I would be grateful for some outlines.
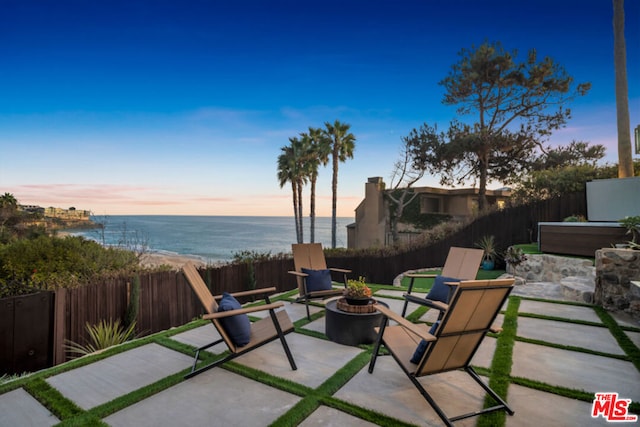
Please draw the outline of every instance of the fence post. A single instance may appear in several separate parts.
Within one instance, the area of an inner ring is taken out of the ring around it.
[[[66,362],[66,355],[64,347],[66,334],[65,333],[67,313],[66,312],[66,302],[67,290],[64,288],[59,288],[55,290],[54,297],[54,314],[53,337],[53,366]]]

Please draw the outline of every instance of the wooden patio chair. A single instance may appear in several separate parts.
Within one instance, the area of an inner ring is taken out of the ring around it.
[[[434,278],[435,280],[431,290],[427,296],[427,300],[432,302],[428,307],[442,311],[446,309],[448,300],[451,295],[451,289],[458,283],[452,283],[462,280],[475,280],[484,254],[483,249],[456,247],[451,247],[440,275],[433,274],[413,273],[404,274],[411,279],[407,292],[404,296],[405,300],[401,316],[405,316],[409,301],[413,302],[411,293],[414,285],[415,278]]]
[[[497,332],[501,330],[492,328],[492,324],[513,288],[514,279],[460,281],[454,293],[442,319],[430,328],[425,324],[414,324],[384,306],[376,305],[376,309],[384,314],[369,367],[369,373],[373,373],[376,361],[382,346],[386,348],[406,375],[436,412],[446,425],[452,425],[452,422],[489,412],[504,410],[511,416],[514,412],[478,375],[469,364],[488,331]],[[455,370],[465,370],[498,405],[452,417],[448,417],[421,383],[418,378]],[[389,319],[398,323],[389,327]]]
[[[346,289],[347,281],[347,275],[351,270],[335,268],[328,268],[326,262],[321,243],[309,243],[307,244],[292,244],[292,249],[295,271],[288,271],[288,273],[296,276],[298,286],[299,296],[295,302],[304,302],[306,306],[307,317],[310,321],[309,301],[313,299],[322,299],[343,294],[343,289],[334,289],[332,285],[332,273],[337,273],[342,274],[341,278]]]
[[[258,289],[219,296],[212,295],[193,263],[189,262],[183,266],[182,270],[185,277],[202,304],[206,312],[203,318],[211,321],[222,338],[197,349],[192,369],[185,377],[189,378],[207,370],[213,368],[239,356],[277,339],[281,341],[284,350],[293,371],[297,369],[296,365],[286,340],[285,335],[295,330],[293,324],[285,310],[274,311],[284,305],[283,301],[271,303],[268,295],[276,291],[275,287]],[[222,342],[227,345],[229,354],[205,366],[196,369],[200,351]],[[230,311],[219,311],[227,307],[219,307],[218,300],[232,301],[228,296],[239,297],[257,295],[264,294],[265,305],[243,308],[236,302]],[[255,322],[248,322],[247,313],[269,310],[269,316]],[[239,339],[244,340],[238,343]]]

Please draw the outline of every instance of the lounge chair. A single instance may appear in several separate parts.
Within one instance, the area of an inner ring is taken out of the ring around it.
[[[454,292],[443,318],[430,329],[426,324],[414,324],[384,306],[376,305],[376,309],[384,315],[369,366],[369,373],[373,373],[376,361],[382,346],[386,348],[406,375],[436,412],[446,425],[452,425],[452,422],[485,413],[504,409],[510,416],[515,412],[486,384],[482,380],[470,365],[471,361],[487,332],[499,332],[499,329],[493,329],[492,324],[511,291],[513,287],[514,279],[495,279],[461,281]],[[420,382],[419,377],[447,372],[455,370],[465,370],[498,405],[452,417],[448,417]],[[389,320],[394,320],[397,324],[389,326]]]
[[[279,338],[293,371],[297,369],[296,365],[284,335],[294,331],[294,326],[285,310],[274,311],[284,305],[283,301],[271,303],[268,295],[276,291],[275,287],[239,292],[213,297],[193,263],[189,262],[183,266],[182,270],[185,277],[202,304],[206,312],[203,318],[211,321],[222,338],[197,349],[192,369],[185,377],[189,378],[215,367]],[[222,342],[228,346],[229,354],[205,366],[196,369],[200,351]],[[243,308],[235,301],[235,297],[254,296],[264,294],[265,305]],[[269,316],[255,322],[249,323],[247,313],[269,310]],[[220,311],[229,307],[230,311]]]
[[[414,285],[415,278],[432,278],[437,279],[426,299],[433,302],[429,307],[442,311],[446,309],[446,305],[451,294],[450,291],[457,281],[462,280],[471,280],[476,279],[477,273],[484,254],[482,249],[456,247],[451,247],[440,275],[433,274],[411,273],[405,274],[405,277],[411,278],[407,293],[404,294],[405,300],[401,316],[405,316],[407,308],[409,302],[413,302],[411,293]]]
[[[310,321],[309,302],[313,299],[322,299],[343,294],[344,289],[334,289],[332,285],[332,273],[338,273],[342,275],[341,279],[346,289],[347,282],[347,276],[352,270],[333,268],[328,268],[326,262],[321,243],[309,243],[307,244],[292,244],[292,248],[295,271],[288,271],[288,273],[296,276],[298,286],[299,296],[295,302],[304,302],[306,306],[307,317]]]

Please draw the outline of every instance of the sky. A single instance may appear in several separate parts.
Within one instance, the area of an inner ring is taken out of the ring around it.
[[[277,177],[277,156],[292,136],[337,120],[349,124],[356,139],[354,157],[339,166],[337,216],[351,217],[364,196],[364,185],[369,177],[383,177],[388,184],[403,138],[426,122],[444,130],[452,120],[473,121],[474,117],[456,116],[455,107],[442,105],[444,88],[438,83],[448,75],[461,50],[489,42],[499,42],[509,51],[517,49],[522,62],[531,48],[561,64],[576,83],[592,82],[591,92],[569,104],[573,118],[547,141],[554,147],[576,140],[607,147],[606,162],[617,163],[617,141],[611,0],[411,0],[233,1],[107,0],[0,0],[0,194],[12,193],[20,203],[90,210],[96,215],[148,214],[293,216],[290,185],[280,187]],[[625,0],[625,19],[631,128],[640,124],[640,0]],[[321,168],[317,188],[317,216],[331,216],[331,168]],[[416,185],[438,186],[438,177],[427,176]],[[308,187],[305,191],[305,216],[308,212]]]

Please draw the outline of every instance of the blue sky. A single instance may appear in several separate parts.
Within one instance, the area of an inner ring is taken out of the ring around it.
[[[456,117],[454,108],[442,105],[443,90],[439,83],[457,61],[460,49],[499,40],[507,50],[518,49],[522,61],[529,48],[560,63],[577,82],[592,82],[590,94],[570,104],[574,118],[548,141],[554,146],[575,140],[606,145],[608,162],[617,162],[613,53],[612,4],[610,0],[543,0],[520,2],[510,0],[320,1],[88,1],[0,0],[0,193],[12,192],[20,203],[86,209],[98,215],[139,214],[228,215],[292,215],[290,188],[280,188],[276,175],[277,156],[290,137],[337,119],[350,124],[357,141],[354,159],[340,165],[338,215],[350,217],[363,197],[366,178],[381,175],[387,182],[399,152],[401,138],[425,122],[444,128]],[[627,61],[632,128],[640,123],[640,2],[625,0]],[[331,215],[331,170],[321,168],[318,186],[318,216]],[[420,185],[437,185],[437,178],[427,176]]]

